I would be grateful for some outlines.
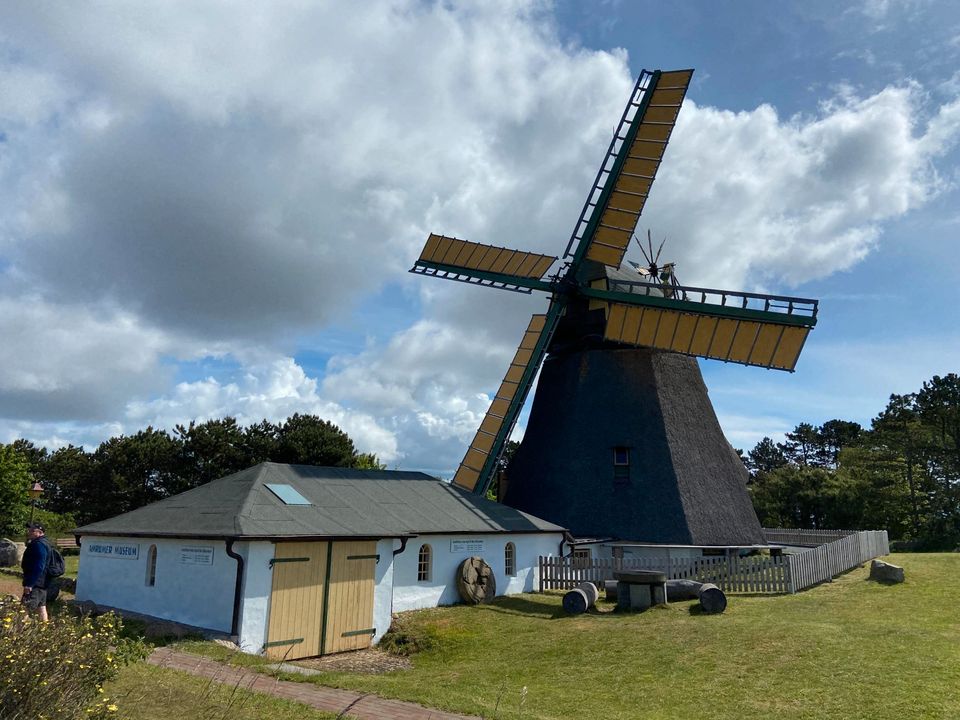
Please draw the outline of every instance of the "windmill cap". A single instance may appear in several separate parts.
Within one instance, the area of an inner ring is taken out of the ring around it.
[[[27,529],[35,529],[40,531],[45,532],[45,528],[43,524],[39,522],[31,522],[26,525]]]

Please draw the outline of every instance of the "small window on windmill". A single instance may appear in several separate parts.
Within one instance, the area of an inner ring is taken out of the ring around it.
[[[618,483],[626,483],[630,481],[630,450],[626,447],[616,447],[613,449],[614,459],[614,481]]]

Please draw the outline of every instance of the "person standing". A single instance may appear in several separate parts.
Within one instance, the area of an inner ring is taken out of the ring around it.
[[[49,556],[49,548],[45,535],[45,529],[42,524],[34,522],[29,524],[27,528],[27,538],[28,542],[24,553],[21,565],[23,572],[23,592],[22,601],[29,611],[37,611],[42,621],[46,622],[48,618],[46,603],[47,597],[47,567]]]

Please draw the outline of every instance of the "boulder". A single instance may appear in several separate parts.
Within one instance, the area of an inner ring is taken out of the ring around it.
[[[9,539],[4,538],[0,540],[0,567],[14,567],[18,566],[22,555],[18,557],[17,544]]]
[[[73,610],[78,614],[82,616],[93,616],[99,614],[99,609],[96,603],[87,599],[86,601],[76,601],[72,603]]]
[[[886,562],[874,559],[871,564],[869,579],[877,581],[892,584],[897,583],[901,583],[905,580],[903,568]]]

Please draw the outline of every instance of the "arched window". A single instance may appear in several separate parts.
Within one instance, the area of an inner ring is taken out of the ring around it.
[[[146,584],[149,588],[155,586],[156,574],[157,552],[157,545],[151,545],[148,551],[147,555]]]
[[[417,582],[430,582],[432,574],[432,553],[430,545],[425,544],[420,547],[418,558]]]
[[[516,576],[516,551],[515,546],[512,542],[508,542],[505,546],[504,553],[504,560],[505,574],[508,576]]]

